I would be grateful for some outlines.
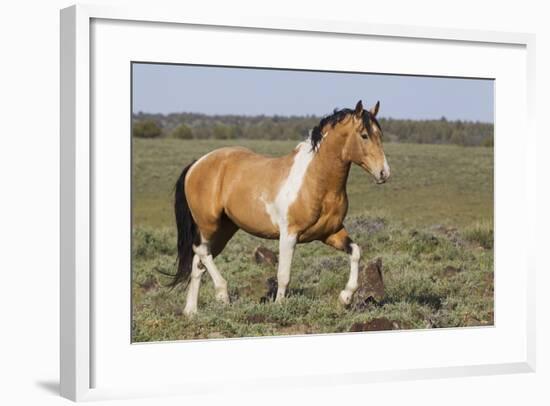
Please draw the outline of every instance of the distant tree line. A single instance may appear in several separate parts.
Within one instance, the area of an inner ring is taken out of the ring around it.
[[[310,129],[319,123],[321,117],[313,116],[278,116],[208,115],[193,113],[153,114],[139,112],[133,115],[132,132],[134,137],[151,138],[168,137],[182,139],[235,139],[239,138],[275,140],[298,140],[306,137]],[[443,117],[438,120],[402,120],[387,118],[379,119],[386,140],[405,143],[450,144],[469,146],[493,146],[493,124],[458,120],[450,121]]]

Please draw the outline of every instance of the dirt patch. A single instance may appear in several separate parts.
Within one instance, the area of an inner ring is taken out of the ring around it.
[[[264,323],[268,320],[267,319],[265,315],[258,314],[254,314],[256,315],[250,315],[246,317],[246,319],[247,323],[252,324],[259,324]]]
[[[305,324],[295,324],[290,326],[278,328],[276,335],[297,335],[312,334],[312,332],[311,327]]]
[[[453,266],[446,266],[442,272],[442,276],[445,278],[451,278],[457,275],[463,271],[461,268],[457,268]]]
[[[212,332],[207,335],[208,340],[209,339],[218,339],[225,338],[225,336],[220,332]]]
[[[401,328],[397,321],[393,321],[383,317],[384,318],[378,318],[365,322],[359,322],[353,323],[349,330],[351,332],[376,331],[392,330],[396,330]]]
[[[159,285],[157,281],[154,277],[150,276],[143,282],[139,284],[139,287],[145,291],[146,292],[156,289],[160,286]]]

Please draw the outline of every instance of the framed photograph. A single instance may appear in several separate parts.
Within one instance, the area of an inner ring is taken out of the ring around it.
[[[189,17],[181,10],[160,13],[153,8],[116,9],[91,6],[74,6],[61,11],[61,390],[64,397],[82,400],[162,394],[192,394],[237,388],[333,384],[533,371],[535,367],[533,226],[535,221],[534,165],[529,158],[534,152],[534,35],[321,21],[261,19],[235,21]]]

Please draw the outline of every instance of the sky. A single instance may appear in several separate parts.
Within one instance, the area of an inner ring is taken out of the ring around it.
[[[159,64],[133,63],[133,112],[166,113],[192,112],[210,114],[265,115],[312,115],[321,116],[331,113],[334,108],[353,108],[360,98],[368,108],[375,104],[378,99],[381,103],[379,117],[403,119],[438,119],[444,116],[450,120],[478,121],[492,123],[494,118],[494,81],[489,79],[473,79],[352,73],[261,69]]]

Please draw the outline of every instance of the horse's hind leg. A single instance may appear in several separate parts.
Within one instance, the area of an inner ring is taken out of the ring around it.
[[[200,258],[196,255],[194,255],[192,263],[192,268],[191,275],[187,292],[187,296],[186,305],[184,309],[184,314],[191,315],[197,312],[197,305],[199,290],[202,275],[206,269],[200,264]]]
[[[215,292],[215,296],[218,301],[225,304],[229,304],[229,297],[227,287],[227,283],[219,271],[214,262],[212,252],[211,254],[209,243],[205,240],[195,251],[199,257],[201,262],[205,267],[211,277],[213,281]]]
[[[215,291],[216,299],[225,304],[229,304],[229,298],[226,281],[221,274],[214,262],[214,258],[220,253],[228,242],[238,229],[238,227],[224,216],[220,222],[218,227],[215,232],[210,235],[208,240],[201,235],[201,246],[194,247],[195,252],[199,257],[201,262],[206,268],[213,281]]]

